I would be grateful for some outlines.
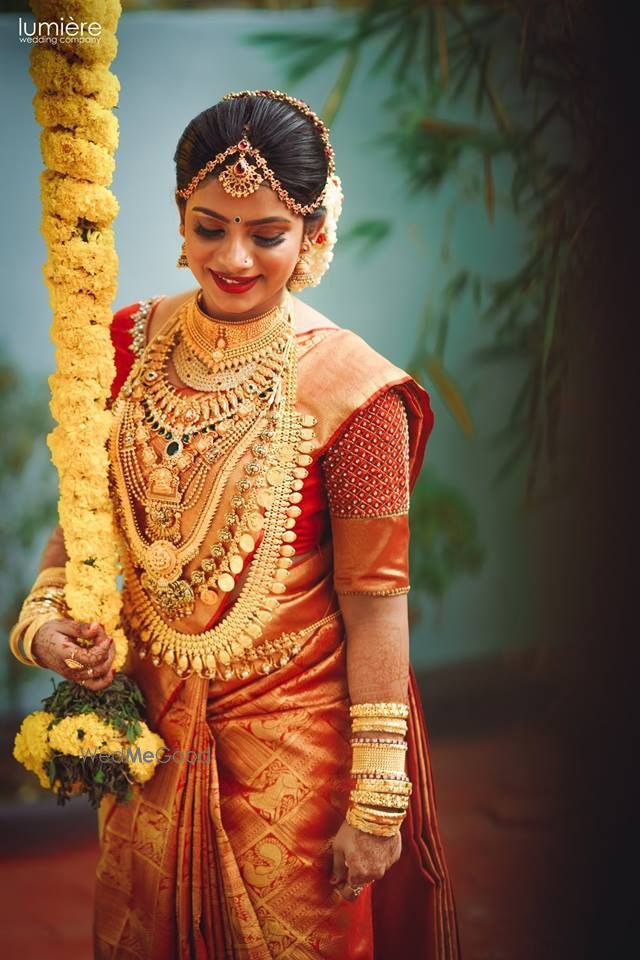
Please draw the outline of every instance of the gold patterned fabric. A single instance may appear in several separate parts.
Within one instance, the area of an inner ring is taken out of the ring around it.
[[[255,643],[261,652],[269,645],[274,652],[259,656],[251,670],[212,680],[194,673],[182,678],[166,663],[133,655],[130,668],[145,697],[147,720],[168,745],[168,755],[150,782],[136,788],[128,806],[104,799],[99,812],[101,850],[95,893],[95,960],[373,960],[392,960],[401,941],[403,960],[458,960],[458,942],[454,903],[439,836],[426,734],[414,686],[409,690],[410,714],[407,771],[415,785],[405,823],[402,856],[389,875],[351,904],[338,899],[330,887],[330,841],[344,819],[349,801],[351,752],[345,633],[333,579],[340,563],[332,524],[386,525],[386,555],[357,558],[356,580],[370,587],[381,579],[385,588],[407,577],[403,517],[332,518],[331,524],[319,523],[315,546],[296,556],[273,614]],[[298,355],[297,413],[317,419],[315,459],[322,458],[352,419],[371,399],[396,389],[408,417],[408,483],[415,483],[433,420],[426,394],[406,373],[389,363],[352,332],[335,328],[297,333]],[[211,610],[198,606],[175,628],[196,633],[211,627]],[[279,658],[278,643],[288,633],[305,637],[297,650]],[[136,649],[134,593],[124,593],[132,644]],[[242,590],[242,577],[215,621],[228,616]],[[396,923],[410,916],[416,931],[399,942]],[[219,512],[224,516],[230,507],[223,496]],[[299,506],[305,511],[305,485]]]

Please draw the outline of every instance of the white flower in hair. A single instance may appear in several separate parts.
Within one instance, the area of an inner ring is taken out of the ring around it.
[[[309,266],[309,271],[314,280],[308,286],[317,286],[328,269],[333,257],[333,253],[337,237],[337,225],[341,214],[343,202],[343,195],[340,178],[336,174],[332,174],[329,179],[323,204],[326,210],[326,219],[323,227],[305,258]]]

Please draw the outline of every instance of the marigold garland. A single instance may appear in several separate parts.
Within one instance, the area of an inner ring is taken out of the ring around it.
[[[121,11],[120,0],[32,0],[31,7],[37,20],[96,21],[102,28],[94,42],[34,45],[29,71],[36,88],[33,104],[36,119],[43,128],[40,141],[45,168],[40,179],[42,206],[41,231],[47,245],[48,259],[42,268],[54,316],[51,331],[58,368],[50,378],[51,410],[57,424],[47,440],[59,477],[59,516],[67,551],[65,598],[73,619],[101,622],[116,644],[115,670],[122,670],[127,661],[128,643],[119,623],[122,601],[115,582],[120,570],[118,543],[108,485],[108,459],[106,444],[112,420],[106,405],[116,371],[109,332],[117,284],[118,262],[111,225],[118,212],[118,202],[108,188],[114,171],[114,153],[118,143],[118,122],[112,111],[118,101],[119,81],[108,69],[117,52],[116,30]],[[26,718],[16,739],[14,756],[28,769],[36,773],[42,785],[60,789],[60,781],[45,773],[47,764],[73,760],[89,743],[113,753],[122,736],[110,723],[87,710],[80,716],[56,717],[42,710]],[[164,743],[141,722],[140,742],[155,753]],[[65,783],[63,793],[86,792],[93,797],[102,775],[98,769],[95,784]],[[143,782],[153,774],[155,762],[131,771],[136,782]],[[93,694],[98,705],[102,694]]]

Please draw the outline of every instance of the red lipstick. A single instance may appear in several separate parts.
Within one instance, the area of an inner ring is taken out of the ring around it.
[[[212,270],[209,270],[219,288],[226,293],[237,294],[245,293],[251,289],[260,278],[260,276],[250,277],[239,277],[235,278],[220,274]]]

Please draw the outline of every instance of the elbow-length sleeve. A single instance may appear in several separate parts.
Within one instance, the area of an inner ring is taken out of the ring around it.
[[[334,566],[334,587],[338,594],[364,594],[384,596],[407,593],[409,589],[408,569],[410,474],[409,429],[404,401],[397,390],[389,388],[355,414],[324,454],[321,463],[331,518]]]

